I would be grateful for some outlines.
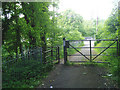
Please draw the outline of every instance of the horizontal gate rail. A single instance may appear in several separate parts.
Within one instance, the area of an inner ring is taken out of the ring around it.
[[[93,61],[96,63],[108,63],[110,62],[106,62],[98,61]],[[74,62],[78,63],[83,62],[87,62],[89,61],[70,61],[76,63]]]
[[[111,63],[109,62],[105,62],[99,61],[95,61],[95,63]]]
[[[96,39],[94,40],[94,39],[90,41],[117,41],[117,39]],[[89,41],[91,40],[87,40],[83,39],[85,40],[65,40],[68,41]]]
[[[93,48],[108,48],[106,47],[90,47]],[[89,47],[74,47],[77,48],[91,48]],[[117,48],[115,47],[108,47],[111,48]],[[71,46],[70,49],[73,49]]]
[[[73,63],[77,62],[75,63],[82,62],[89,62],[87,61],[69,61],[71,62],[75,62]]]
[[[118,56],[116,55],[99,55],[102,56]],[[81,55],[67,55],[70,56],[83,56]],[[91,56],[89,55],[84,55],[87,56]],[[96,55],[91,55],[94,56],[98,56]]]

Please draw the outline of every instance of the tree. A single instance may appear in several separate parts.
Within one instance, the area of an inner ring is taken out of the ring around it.
[[[59,25],[59,29],[60,27],[62,31],[63,29],[63,37],[70,38],[70,34],[71,36],[71,39],[74,39],[72,36],[74,36],[74,33],[76,33],[80,34],[79,38],[77,39],[81,39],[82,37],[81,33],[82,34],[85,33],[83,29],[83,18],[78,14],[77,14],[73,11],[69,9],[61,13],[61,15],[59,15],[57,19],[57,24]],[[73,35],[71,35],[72,33]]]

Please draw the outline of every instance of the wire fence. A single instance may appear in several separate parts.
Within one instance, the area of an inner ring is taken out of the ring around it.
[[[50,47],[45,50],[47,51],[43,51],[41,47],[34,47],[36,48],[32,48],[24,50],[22,54],[18,55],[16,59],[16,56],[8,57],[2,57],[2,69],[3,87],[12,87],[15,86],[16,88],[18,84],[19,86],[21,82],[26,83],[24,82],[28,83],[28,79],[29,81],[34,78],[35,79],[42,78],[42,74],[43,74],[48,71],[53,67],[54,62],[60,63],[59,62],[60,58],[58,57],[60,56],[59,53],[59,47]],[[44,57],[46,60],[46,64],[44,64]]]

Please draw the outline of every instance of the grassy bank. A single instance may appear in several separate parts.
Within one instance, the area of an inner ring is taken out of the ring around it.
[[[109,62],[109,64],[105,64],[107,68],[109,71],[109,75],[106,77],[112,79],[115,84],[119,87],[120,87],[120,80],[119,79],[120,75],[119,71],[120,73],[120,68],[119,64],[120,60],[119,62],[120,58],[119,56],[101,56],[103,57],[99,57],[103,60],[101,61],[105,61]],[[116,55],[117,55],[117,53],[116,49],[112,49],[114,48],[106,50],[103,54]],[[96,45],[96,47],[104,47],[102,46],[106,47],[110,45],[110,42],[104,42],[106,41],[102,42],[101,42]],[[97,52],[103,51],[102,50],[102,49],[93,49]],[[116,44],[115,44],[113,45],[112,46],[112,47],[116,47]]]

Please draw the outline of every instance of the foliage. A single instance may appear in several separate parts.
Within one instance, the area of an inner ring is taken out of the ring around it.
[[[2,47],[3,53],[2,52],[3,61],[5,62],[4,58],[8,59],[10,57],[11,59],[15,59],[18,61],[13,63],[10,62],[11,65],[8,65],[4,64],[3,67],[3,88],[9,88],[24,87],[22,88],[30,87],[34,87],[39,84],[40,84],[41,79],[45,77],[47,72],[51,70],[54,64],[50,64],[48,57],[47,59],[43,58],[43,62],[47,64],[39,64],[41,63],[35,60],[37,59],[27,56],[33,60],[28,60],[26,59],[25,61],[20,59],[19,58],[20,55],[26,56],[27,53],[33,54],[30,50],[35,47],[42,47],[43,55],[43,57],[45,57],[51,53],[47,54],[43,52],[47,50],[47,47],[53,46],[60,46],[60,58],[63,58],[63,45],[62,47],[63,41],[63,37],[65,36],[69,37],[66,39],[70,39],[74,38],[77,39],[81,39],[83,38],[77,27],[79,26],[79,21],[81,24],[82,17],[77,14],[74,13],[74,18],[70,18],[73,20],[71,21],[77,20],[70,25],[75,24],[74,25],[74,27],[72,27],[75,31],[76,32],[71,31],[72,29],[69,31],[67,35],[64,35],[67,33],[63,31],[67,29],[62,29],[57,26],[60,25],[56,22],[60,22],[56,20],[58,20],[59,16],[57,12],[53,10],[53,11],[48,10],[52,6],[54,10],[58,8],[57,4],[58,4],[57,0],[56,2],[49,3],[51,2],[3,2],[3,6],[2,11],[3,11],[2,18],[2,26],[3,31],[2,35],[3,41]]]
[[[81,16],[78,14],[77,14],[73,11],[69,9],[67,10],[63,11],[65,12],[60,13],[60,14],[57,18],[57,22],[58,26],[62,31],[61,30],[62,34],[62,37],[66,37],[66,39],[71,40],[75,40],[84,39],[82,35],[84,33],[85,33],[83,29],[83,20],[82,16]]]
[[[57,13],[58,5],[59,1],[54,1],[56,2],[3,2],[2,5],[2,13],[3,11],[2,18],[2,49],[2,57],[9,58],[7,57],[16,58],[18,62],[13,64],[10,66],[4,66],[3,64],[3,87],[31,87],[31,88],[38,84],[38,79],[43,79],[41,78],[45,77],[47,72],[52,69],[53,65],[49,63],[45,64],[39,64],[41,63],[35,60],[23,61],[22,61],[17,57],[20,55],[25,55],[24,51],[28,51],[27,53],[31,52],[29,50],[33,48],[34,47],[42,47],[43,53],[47,50],[47,47],[53,46],[60,46],[60,58],[63,58],[63,37],[64,37],[68,40],[75,40],[84,39],[84,37],[88,37],[89,36],[94,37],[94,35],[96,35],[96,39],[114,39],[118,37],[120,39],[119,35],[118,35],[120,31],[120,26],[119,13],[118,13],[116,8],[114,9],[109,17],[106,21],[98,19],[98,26],[96,26],[96,20],[83,20],[82,16],[69,9],[64,11],[61,13]],[[118,62],[116,61],[120,58],[112,57],[108,58],[106,57],[101,58],[110,62],[110,68],[112,75],[116,80],[119,76],[118,73],[119,71],[117,66]],[[111,43],[103,42],[96,42],[97,47],[98,46],[106,46],[110,44]],[[113,49],[112,51],[108,50],[107,53],[112,54],[116,54],[116,53]],[[76,52],[73,50],[68,50],[69,54],[73,54]],[[49,62],[49,59],[47,59],[43,58],[44,63]],[[19,74],[21,78],[13,77],[18,74]],[[43,54],[43,57],[47,56],[47,54]],[[50,7],[53,7],[53,10],[50,10]],[[82,42],[79,46],[83,46]],[[96,32],[96,28],[98,29]],[[5,82],[9,82],[9,84],[7,83]],[[111,61],[109,60],[114,59]]]
[[[118,14],[116,10],[114,13],[113,11],[107,20],[106,20],[104,24],[103,23],[99,23],[98,27],[98,31],[96,37],[98,39],[116,39],[114,38],[118,37],[118,25],[119,27],[118,16],[117,18]]]
[[[40,63],[39,61],[35,60],[25,60],[27,61],[17,62],[11,65],[5,66],[3,66],[3,88],[30,88],[30,87],[32,88],[40,84],[41,82],[40,80],[46,77],[48,71],[52,69],[52,65],[51,67],[52,64],[47,64],[45,65]]]
[[[96,37],[98,39],[117,39],[115,38],[119,37],[119,32],[118,34],[119,30],[119,24],[118,15],[117,8],[114,8],[111,14],[107,20],[106,20],[104,24],[100,24],[100,22],[98,26],[98,31]],[[120,71],[119,67],[120,68],[118,64],[119,64],[119,56],[115,57],[116,56],[103,56],[102,59],[103,61],[107,61],[111,64],[107,65],[109,66],[108,70],[109,68],[109,73],[111,73],[110,79],[111,77],[116,83],[117,81],[119,85],[120,84],[120,80],[119,82],[118,77],[120,77],[120,74],[117,72],[120,72],[119,69]],[[105,46],[103,47],[108,47],[108,45],[109,45],[113,42],[109,41],[111,42],[106,41],[106,42],[104,41],[100,41],[102,42],[96,42],[96,47]],[[104,52],[104,54],[115,55],[117,55],[117,53],[116,49],[108,49],[108,50]],[[113,46],[113,47],[117,47],[117,46],[116,42]],[[97,49],[96,48],[97,52],[98,52],[102,51]]]
[[[84,36],[86,37],[91,36],[89,37],[94,37],[94,36],[96,32],[96,20],[90,19],[92,20],[86,20],[83,22],[84,26],[84,29],[83,29],[85,32]]]

